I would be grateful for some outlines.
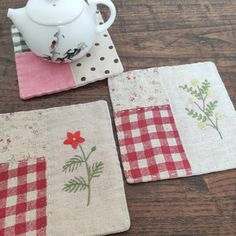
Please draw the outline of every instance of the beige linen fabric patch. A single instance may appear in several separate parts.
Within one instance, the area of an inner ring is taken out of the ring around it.
[[[108,107],[105,101],[99,101],[91,103],[26,112],[7,114],[0,115],[0,127],[1,163],[12,163],[11,166],[19,161],[27,159],[30,163],[38,160],[39,157],[44,157],[46,164],[46,176],[47,186],[46,190],[47,202],[46,210],[47,221],[47,225],[46,229],[47,235],[57,236],[72,235],[105,235],[125,231],[130,227],[130,221],[126,201],[121,171],[114,140]],[[78,185],[77,191],[70,192],[66,192],[64,188],[67,183],[72,179],[76,180],[75,182],[80,184],[88,181],[88,173],[90,173],[90,203],[88,204],[88,189],[86,185]],[[72,167],[63,173],[63,168],[72,158],[80,160],[78,156],[83,156],[79,146],[80,144],[87,158],[90,151],[91,154],[87,160],[88,170],[84,161]],[[73,141],[75,137],[69,138],[70,134],[74,134],[79,131],[77,137],[78,145],[75,150],[70,143],[66,144],[65,140]]]
[[[23,112],[2,114],[0,116],[0,146],[1,162],[9,162],[13,163],[21,160],[30,159],[36,159],[37,157],[46,156],[46,145],[47,141],[45,138],[47,127],[46,128],[47,123],[44,122],[44,116],[42,111],[31,111],[27,112]]]
[[[111,99],[114,110],[117,111],[134,108],[160,105],[164,105],[170,103],[164,89],[162,87],[160,81],[158,77],[157,68],[149,68],[151,69],[136,70],[123,73],[108,80]]]
[[[192,174],[196,175],[236,168],[236,115],[234,107],[231,101],[215,65],[209,62],[186,65],[169,67],[162,67],[158,69],[159,78],[168,95],[177,126],[192,168]],[[203,96],[199,95],[199,89],[201,89]],[[202,99],[205,99],[204,104]]]

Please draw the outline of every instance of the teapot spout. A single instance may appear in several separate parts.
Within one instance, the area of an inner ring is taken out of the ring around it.
[[[8,9],[8,11],[7,16],[11,19],[14,24],[18,29],[20,32],[22,28],[23,27],[25,26],[27,22],[26,21],[26,15],[25,8],[13,9],[9,8],[11,9]]]

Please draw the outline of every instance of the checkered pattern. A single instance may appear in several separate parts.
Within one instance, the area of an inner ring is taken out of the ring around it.
[[[12,33],[12,37],[14,49],[15,53],[19,52],[23,52],[30,51],[30,50],[26,44],[21,34],[18,30],[13,24],[11,28]]]
[[[46,163],[44,158],[39,158],[33,162],[35,163],[29,163],[29,161],[22,161],[12,168],[8,163],[0,164],[0,236],[26,235],[40,235],[38,236],[46,235],[46,178],[45,174],[46,168]]]
[[[187,158],[177,130],[171,109],[169,105],[162,105],[164,106],[147,107],[121,111],[117,112],[115,118],[119,141],[122,158],[123,166],[127,182],[134,183],[145,182],[187,176],[191,175],[191,168]]]

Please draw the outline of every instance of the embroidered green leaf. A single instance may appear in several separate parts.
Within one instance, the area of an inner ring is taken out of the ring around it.
[[[76,193],[78,190],[81,191],[85,190],[88,186],[86,182],[83,177],[79,176],[81,177],[74,177],[74,179],[71,179],[68,183],[64,184],[64,186],[63,190],[70,193],[72,192]]]
[[[202,120],[204,123],[203,118],[205,121],[205,118],[202,114],[197,112],[192,109],[185,108],[186,112],[187,110],[187,115],[188,115],[200,121]]]
[[[84,161],[82,157],[76,155],[75,158],[72,158],[68,161],[67,161],[63,167],[63,172],[67,173],[68,172],[72,172],[80,167]]]
[[[193,117],[193,118],[197,118],[199,114],[196,112],[194,112]]]
[[[201,121],[203,117],[202,114],[199,114],[197,118],[198,121]]]
[[[191,110],[187,108],[184,109],[186,110],[188,115],[191,116],[193,116],[191,115],[195,112],[194,111],[192,108]]]
[[[206,112],[205,110],[206,115],[210,117],[213,116],[214,110],[216,109],[218,102],[219,101],[212,101],[214,102],[209,102],[206,106]]]
[[[192,109],[186,108],[184,109],[187,111],[187,115],[201,122],[198,124],[199,128],[204,129],[208,126],[209,127],[211,127],[217,131],[221,139],[223,139],[222,135],[219,129],[219,125],[218,122],[219,118],[223,117],[222,115],[218,116],[219,115],[215,115],[215,119],[214,120],[213,115],[218,113],[215,113],[215,109],[217,108],[218,102],[219,101],[214,101],[206,102],[209,97],[213,96],[213,92],[210,89],[210,82],[206,80],[204,80],[200,86],[198,80],[192,80],[191,84],[197,89],[192,88],[187,85],[179,86],[179,87],[192,95],[199,100],[199,102],[193,101],[192,101],[192,98],[187,99],[191,101],[190,103],[188,103],[196,107],[197,108],[199,112],[196,111]],[[207,124],[205,123],[208,122]]]
[[[185,90],[189,87],[186,85],[186,84],[184,85],[182,87],[182,85],[178,87]]]
[[[204,115],[202,119],[202,122],[206,122],[207,121],[207,117]]]
[[[103,168],[104,166],[102,162],[95,162],[97,163],[93,163],[92,167],[93,168],[89,167],[90,176],[91,178],[98,177],[100,176],[103,171]]]
[[[201,90],[203,94],[207,94],[210,87],[210,84],[206,79],[202,84]]]
[[[192,95],[199,100],[201,99],[201,93],[195,89],[191,88],[193,87],[189,87],[187,85],[181,86],[178,87],[186,91]]]

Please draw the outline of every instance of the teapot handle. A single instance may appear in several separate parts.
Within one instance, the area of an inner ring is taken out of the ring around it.
[[[98,4],[102,4],[106,6],[110,9],[110,17],[105,23],[101,25],[97,25],[96,29],[97,33],[100,33],[106,30],[114,23],[116,16],[116,9],[114,5],[111,1],[112,0],[90,0],[89,3],[92,8],[95,4],[96,9]]]

